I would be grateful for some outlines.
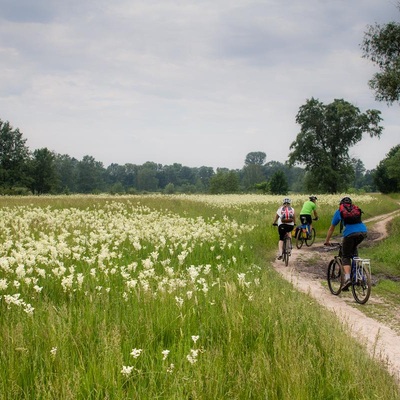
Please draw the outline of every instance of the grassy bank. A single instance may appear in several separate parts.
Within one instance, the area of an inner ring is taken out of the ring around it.
[[[383,367],[369,358],[359,344],[349,338],[334,316],[280,278],[270,266],[270,260],[276,250],[277,232],[271,225],[273,215],[280,203],[280,198],[271,196],[142,196],[122,197],[70,196],[72,197],[0,198],[0,328],[1,342],[0,399],[7,399],[308,399],[391,399],[400,397],[399,388]],[[319,230],[326,230],[337,201],[335,197],[321,196]],[[394,205],[383,196],[367,197],[363,199],[372,215],[381,201],[389,210]],[[299,196],[292,199],[297,210],[304,198]]]

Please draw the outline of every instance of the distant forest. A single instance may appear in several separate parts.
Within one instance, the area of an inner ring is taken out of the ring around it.
[[[129,194],[155,192],[168,194],[177,193],[207,193],[211,194],[234,193],[261,193],[284,194],[291,192],[304,193],[316,192],[318,188],[306,169],[274,161],[266,162],[267,157],[266,153],[259,151],[249,153],[245,156],[243,168],[232,170],[225,168],[215,168],[204,166],[192,168],[178,163],[164,165],[149,161],[141,165],[130,163],[122,165],[113,163],[107,167],[90,155],[86,155],[80,160],[65,154],[61,155],[46,148],[30,151],[19,129],[14,129],[9,123],[0,120],[0,194],[9,195],[72,194],[76,193],[89,194],[103,193],[120,194]],[[382,169],[366,170],[361,160],[352,160],[353,170],[349,172],[345,185],[347,190],[370,192],[382,190],[378,183],[385,177],[389,179]],[[400,146],[393,149],[395,155]],[[393,189],[393,182],[389,182],[389,186]]]

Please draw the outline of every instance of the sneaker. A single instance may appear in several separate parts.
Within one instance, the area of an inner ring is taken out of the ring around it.
[[[282,260],[283,256],[282,258],[282,255],[279,255],[277,258],[277,260]]]
[[[341,290],[344,291],[349,291],[349,287],[351,286],[351,280],[349,279],[345,281]]]

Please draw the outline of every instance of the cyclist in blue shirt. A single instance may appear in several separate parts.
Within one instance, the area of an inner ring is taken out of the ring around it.
[[[330,244],[330,239],[337,225],[342,222],[344,227],[342,245],[342,259],[345,276],[345,281],[342,290],[348,290],[351,283],[350,279],[351,265],[351,258],[358,254],[358,246],[367,236],[367,228],[365,224],[361,222],[361,218],[358,222],[347,221],[343,220],[339,209],[337,209],[334,214],[331,222],[331,226],[329,227],[324,245],[329,246]],[[352,200],[348,197],[344,197],[340,202],[340,204],[352,204]]]

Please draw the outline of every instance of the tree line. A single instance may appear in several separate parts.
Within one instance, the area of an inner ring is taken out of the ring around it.
[[[164,165],[153,162],[147,162],[141,165],[130,163],[122,165],[113,163],[107,167],[88,154],[79,160],[66,154],[59,154],[46,148],[30,151],[20,130],[12,127],[10,123],[0,120],[0,194],[20,195],[35,194],[110,193],[129,194],[149,192],[176,193],[242,193],[257,192],[279,194],[285,194],[290,191],[301,192],[314,189],[307,182],[309,172],[307,168],[292,166],[288,163],[273,161],[266,162],[266,153],[259,151],[247,154],[242,169],[215,168],[204,166],[192,168],[178,163]],[[375,171],[366,171],[361,160],[351,160],[354,173],[347,175],[353,177],[348,186],[358,190],[374,191],[378,188],[374,180]],[[385,170],[385,176],[389,177],[391,172],[397,169],[390,164]],[[380,165],[378,175],[381,180],[384,167]],[[393,150],[390,154],[390,159],[397,153]]]

